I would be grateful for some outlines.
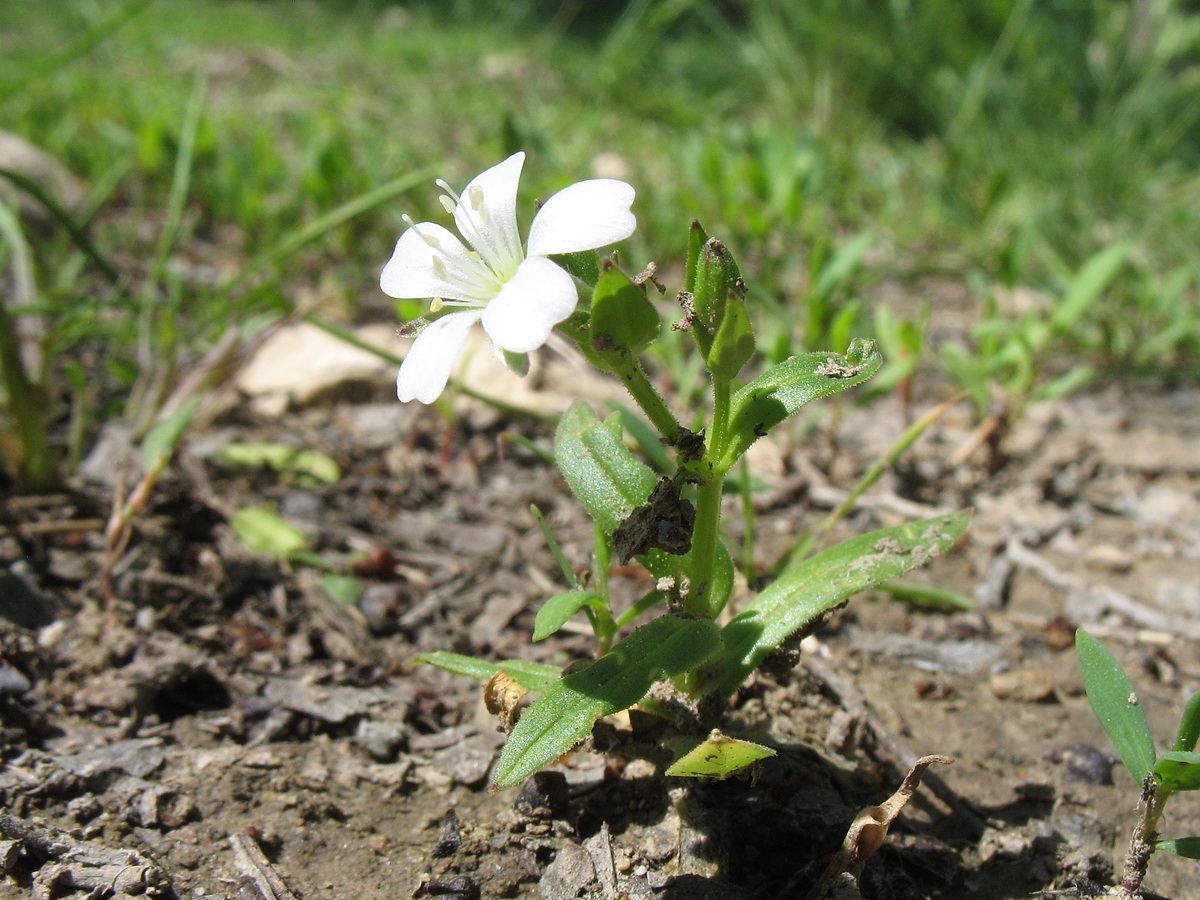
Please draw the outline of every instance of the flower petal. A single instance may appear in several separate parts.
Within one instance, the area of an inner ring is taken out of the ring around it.
[[[463,237],[484,259],[502,280],[510,276],[523,256],[521,240],[517,222],[517,191],[525,156],[524,152],[519,152],[475,177],[462,192],[454,211],[455,223]]]
[[[415,399],[426,404],[434,402],[443,390],[470,329],[481,317],[481,311],[471,310],[448,314],[430,324],[417,337],[404,359],[397,378],[397,393],[400,400],[406,402]]]
[[[552,254],[574,252],[606,246],[630,236],[636,228],[636,218],[630,210],[636,192],[631,185],[617,179],[594,179],[572,184],[550,197],[535,216],[530,232],[527,251],[530,256],[543,256]]]
[[[486,307],[482,316],[483,325],[492,341],[500,347],[514,353],[528,353],[544,344],[555,324],[569,317],[576,307],[577,295],[573,279],[555,263],[542,257],[531,257],[522,262],[515,273]]]
[[[380,285],[384,293],[396,298],[414,299],[438,297],[449,299],[484,302],[497,291],[498,285],[486,266],[470,256],[468,250],[454,234],[440,225],[426,222],[413,225],[400,236],[393,254],[381,272]]]

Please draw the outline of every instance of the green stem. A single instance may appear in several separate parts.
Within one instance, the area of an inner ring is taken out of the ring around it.
[[[720,526],[721,504],[725,473],[708,463],[703,463],[709,470],[707,477],[697,490],[696,517],[691,550],[692,565],[690,589],[683,601],[685,609],[692,614],[715,617],[721,610],[709,602],[709,587],[713,578]]]
[[[675,445],[684,429],[650,382],[638,359],[634,356],[628,356],[621,367],[614,367],[610,360],[603,359],[592,348],[587,329],[585,316],[578,314],[557,325],[559,329],[573,339],[589,361],[601,370],[612,372],[618,376],[637,404],[668,445]]]
[[[1158,824],[1171,791],[1163,789],[1152,772],[1146,776],[1139,805],[1140,817],[1134,829],[1120,879],[1113,895],[1120,900],[1129,900],[1141,896],[1141,888],[1158,836]]]
[[[721,507],[724,483],[727,471],[719,462],[724,454],[731,397],[730,382],[725,379],[713,379],[714,411],[709,427],[705,458],[691,469],[701,480],[697,491],[696,516],[691,552],[692,563],[690,591],[683,604],[689,613],[714,617],[722,610],[709,600],[709,589],[713,576],[718,543],[720,539]]]
[[[675,445],[683,428],[652,385],[639,361],[634,359],[628,369],[617,373],[621,378],[626,388],[650,421],[669,445]]]

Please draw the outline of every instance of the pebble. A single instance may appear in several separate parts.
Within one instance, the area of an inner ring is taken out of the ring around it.
[[[32,686],[30,681],[20,671],[0,662],[0,695],[21,696],[30,690]]]
[[[1052,671],[1042,668],[1031,668],[1002,673],[992,676],[989,683],[993,695],[1000,699],[1008,699],[1029,703],[1042,702],[1053,698],[1055,690],[1055,680]]]
[[[1088,743],[1077,743],[1054,752],[1052,758],[1065,764],[1064,777],[1066,781],[1096,785],[1113,785],[1112,771],[1114,762],[1110,755]]]
[[[514,804],[517,811],[524,815],[537,819],[560,818],[566,812],[569,798],[569,789],[566,777],[561,771],[543,771],[535,774],[525,781]]]
[[[388,762],[393,759],[404,738],[404,730],[394,723],[364,719],[359,721],[355,734],[355,742],[377,761]]]

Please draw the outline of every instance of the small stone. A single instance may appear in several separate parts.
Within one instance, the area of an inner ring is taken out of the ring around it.
[[[433,858],[444,858],[452,856],[457,852],[462,843],[461,825],[455,809],[451,807],[446,813],[443,823],[443,829],[442,834],[432,851]]]
[[[399,584],[373,584],[366,587],[359,599],[358,606],[372,634],[378,637],[387,637],[398,632],[400,616],[408,605],[408,594]]]
[[[1113,785],[1112,772],[1114,761],[1107,753],[1092,745],[1078,742],[1052,754],[1053,759],[1064,764],[1064,777],[1066,781],[1096,785]]]
[[[0,617],[19,627],[33,630],[48,626],[56,620],[57,606],[51,598],[43,594],[25,573],[22,565],[18,563],[6,571],[0,571]]]
[[[479,900],[481,895],[479,885],[469,876],[461,875],[445,881],[435,880],[424,885],[424,893],[430,896],[445,897],[451,900]]]
[[[562,772],[552,771],[543,771],[535,774],[526,780],[514,804],[518,812],[535,819],[560,818],[566,812],[569,798],[569,790],[566,777]]]
[[[1041,668],[1032,668],[1010,672],[1000,673],[992,677],[989,682],[993,695],[1000,699],[1008,699],[1029,703],[1042,702],[1053,698],[1055,689],[1054,675],[1050,670]]]
[[[1088,547],[1085,553],[1085,559],[1090,564],[1117,573],[1127,572],[1133,567],[1134,559],[1130,553],[1114,545],[1108,544],[1099,544]]]
[[[597,879],[590,854],[583,848],[575,844],[567,844],[559,852],[552,863],[546,868],[538,885],[538,895],[545,900],[559,900],[576,897]]]
[[[0,695],[20,696],[28,692],[32,686],[29,680],[18,670],[0,662]]]
[[[394,759],[397,750],[403,741],[404,737],[403,729],[394,723],[363,719],[358,724],[355,734],[355,742],[377,761],[388,762]]]

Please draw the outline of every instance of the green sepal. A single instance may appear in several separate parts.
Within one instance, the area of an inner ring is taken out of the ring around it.
[[[583,590],[576,590],[562,593],[549,598],[542,606],[536,615],[532,637],[533,642],[540,641],[556,632],[577,612],[586,605],[601,610],[606,609],[603,599],[593,591]]]
[[[743,300],[731,290],[727,295],[722,321],[712,340],[707,358],[708,368],[714,379],[728,381],[734,379],[755,352],[755,337]]]
[[[709,237],[698,220],[693,220],[689,230],[688,239],[687,257],[685,269],[685,291],[694,294],[695,290],[698,265],[702,250]]]
[[[561,671],[554,667],[539,663],[516,659],[490,661],[460,654],[443,651],[433,651],[416,655],[408,660],[409,665],[430,664],[454,674],[486,681],[492,678],[498,671],[503,670],[526,689],[534,691],[545,691],[560,680]]]
[[[1171,751],[1163,754],[1154,766],[1153,771],[1163,788],[1170,792],[1200,790],[1200,753],[1194,752]]]
[[[1158,841],[1155,846],[1173,853],[1182,857],[1193,859],[1200,859],[1200,836]]]
[[[1102,643],[1082,629],[1076,629],[1076,646],[1079,666],[1088,698],[1094,712],[1140,790],[1147,774],[1155,767],[1157,757],[1152,734],[1132,683],[1118,662]]]
[[[665,770],[665,775],[679,777],[707,777],[723,779],[764,759],[776,755],[776,751],[767,746],[727,736],[715,730],[707,739],[680,756]]]
[[[739,268],[731,253],[725,245],[715,238],[710,238],[701,247],[694,272],[692,294],[693,313],[691,332],[705,360],[709,359],[713,341],[724,319],[727,300],[731,292],[740,296],[742,290]]]
[[[630,359],[658,336],[661,324],[658,313],[646,297],[644,287],[636,284],[616,267],[606,264],[596,284],[592,299],[589,331],[593,350],[607,363],[615,368],[629,364]]]
[[[530,368],[530,358],[528,353],[516,353],[502,348],[498,348],[506,367],[515,374],[521,377],[528,375]]]
[[[873,340],[857,339],[852,341],[846,353],[816,352],[794,356],[775,366],[737,391],[732,399],[728,437],[719,467],[726,472],[756,440],[785,419],[810,402],[861,383],[871,377],[882,366],[882,359]]]
[[[550,256],[549,258],[577,279],[590,286],[595,286],[600,276],[601,265],[599,256],[595,250],[589,250],[572,253],[556,254]]]
[[[930,561],[953,545],[964,532],[970,516],[969,509],[951,514],[872,532],[843,542],[808,559],[763,590],[722,630],[725,652],[712,677],[716,688],[724,695],[732,694],[768,654],[796,632],[855,593]]]
[[[543,767],[587,737],[596,720],[637,704],[656,681],[681,674],[702,664],[721,648],[721,636],[712,620],[664,616],[637,629],[585,669],[566,676],[547,689],[524,713],[506,743],[494,773],[492,785],[497,788],[515,784]]]

